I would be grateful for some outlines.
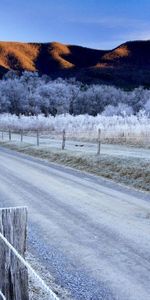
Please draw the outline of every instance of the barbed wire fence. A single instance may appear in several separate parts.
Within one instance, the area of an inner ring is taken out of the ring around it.
[[[32,267],[22,256],[3,234],[4,233],[0,232],[0,240],[3,244],[4,249],[6,246],[9,251],[9,255],[8,253],[9,259],[12,257],[12,253],[14,255],[21,264],[21,265],[25,267],[28,272],[28,276],[29,274],[31,278],[33,278],[35,282],[40,284],[40,289],[41,289],[45,292],[47,297],[46,300],[59,300],[59,299],[56,295],[48,286],[44,281],[36,272]],[[19,211],[24,208],[8,208],[6,209],[0,209],[1,211],[5,211],[7,215],[7,218],[11,219],[10,212],[10,211],[14,211],[13,220],[15,215],[15,228],[17,225],[17,218],[18,214],[17,210]],[[16,273],[15,275],[15,264],[12,264],[11,268],[13,269],[12,276],[14,276],[14,278],[9,284],[9,278],[7,278],[7,283],[10,285],[12,284],[16,285],[17,283],[18,285],[17,289],[19,289],[19,285],[16,278],[17,278]],[[3,300],[8,300],[6,297],[5,292],[0,289],[0,299]],[[10,224],[7,225],[5,221],[5,230],[11,233],[12,229],[10,231]],[[12,300],[16,299],[16,295],[12,294],[10,299]],[[4,260],[4,255],[3,257],[0,257],[0,260]],[[21,275],[22,266],[19,271],[19,275],[20,273]],[[2,285],[2,281],[0,286],[4,286],[5,286],[6,282]],[[5,280],[6,278],[1,278],[1,280]],[[4,251],[5,255],[7,251]],[[1,264],[3,262],[1,261],[0,261]],[[15,238],[19,238],[19,236]],[[19,270],[16,270],[17,273],[18,271]],[[11,257],[10,255],[11,252]],[[8,260],[7,263],[8,265]],[[13,286],[12,289],[13,291]]]
[[[4,294],[0,291],[0,296],[2,300],[6,300],[6,298]]]
[[[85,147],[86,143],[90,143],[97,144],[97,148],[96,153],[100,155],[101,144],[113,144],[136,145],[150,147],[150,131],[144,131],[146,132],[134,135],[130,133],[125,133],[124,131],[120,131],[120,133],[115,133],[113,130],[109,131],[105,130],[105,131],[100,128],[97,130],[80,131],[76,130],[72,131],[64,129],[54,132],[47,129],[27,130],[22,130],[8,129],[8,130],[0,128],[0,140],[2,141],[26,143],[38,146],[46,144],[50,146],[56,145],[56,140],[58,144],[56,148],[61,148],[63,151],[66,147],[66,144],[71,143],[72,141],[81,143],[83,145],[75,144],[75,147],[80,146]]]

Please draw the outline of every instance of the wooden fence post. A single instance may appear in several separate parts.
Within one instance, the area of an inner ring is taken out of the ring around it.
[[[0,290],[5,296],[7,300],[29,300],[28,281],[28,272],[26,268],[11,251],[8,247],[4,242],[4,241],[0,239]],[[3,235],[14,248],[18,251],[20,255],[24,257],[26,249],[27,220],[27,208],[5,208],[0,210],[0,231]]]
[[[37,146],[39,146],[39,130],[37,130]]]
[[[66,149],[65,148],[66,136],[66,132],[64,128],[63,132],[62,141],[62,150]]]
[[[101,129],[98,129],[98,146],[97,155],[100,155],[101,143]]]
[[[4,139],[4,135],[2,130],[2,141]]]
[[[21,142],[23,142],[23,130],[20,131],[21,137]]]
[[[9,141],[11,141],[11,130],[9,130]]]

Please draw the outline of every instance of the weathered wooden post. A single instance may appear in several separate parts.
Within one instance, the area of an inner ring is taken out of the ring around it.
[[[11,141],[11,130],[9,130],[9,141]]]
[[[2,132],[2,141],[4,139],[3,130]]]
[[[98,129],[98,146],[97,155],[100,155],[101,143],[101,129]]]
[[[39,130],[37,130],[37,146],[39,146]]]
[[[23,142],[23,130],[20,131],[21,138],[21,142]]]
[[[63,132],[62,141],[62,150],[66,149],[65,148],[66,136],[66,132],[64,128]]]
[[[0,290],[5,296],[7,300],[29,300],[28,283],[28,272],[26,268],[18,259],[15,255],[9,248],[1,238],[0,240]],[[0,232],[7,240],[17,251],[23,258],[25,256],[26,246],[27,224],[27,208],[5,208],[0,210]]]

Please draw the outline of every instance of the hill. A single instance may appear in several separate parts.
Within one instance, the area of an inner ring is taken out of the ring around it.
[[[28,70],[29,71],[37,71],[41,74],[46,74],[52,77],[75,77],[79,80],[89,83],[105,83],[123,86],[134,86],[139,85],[150,86],[150,40],[146,41],[135,41],[127,42],[110,51],[99,50],[91,49],[79,46],[66,45],[55,42],[49,43],[30,43],[8,42],[0,42],[0,72],[1,76],[10,69],[20,71]]]

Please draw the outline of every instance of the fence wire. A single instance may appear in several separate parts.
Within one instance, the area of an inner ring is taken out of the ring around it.
[[[8,241],[3,235],[4,234],[0,233],[0,238],[4,243],[12,252],[18,259],[27,269],[30,274],[31,275],[32,275],[34,279],[38,281],[46,292],[50,297],[50,298],[46,300],[59,300],[59,299],[53,292],[45,283],[35,271],[29,264],[29,263],[25,261],[25,260],[18,252]],[[6,300],[6,298],[0,290],[0,295],[2,298],[2,300]]]
[[[0,299],[5,300],[6,300],[6,299],[5,295],[1,292],[1,289],[0,291]]]

